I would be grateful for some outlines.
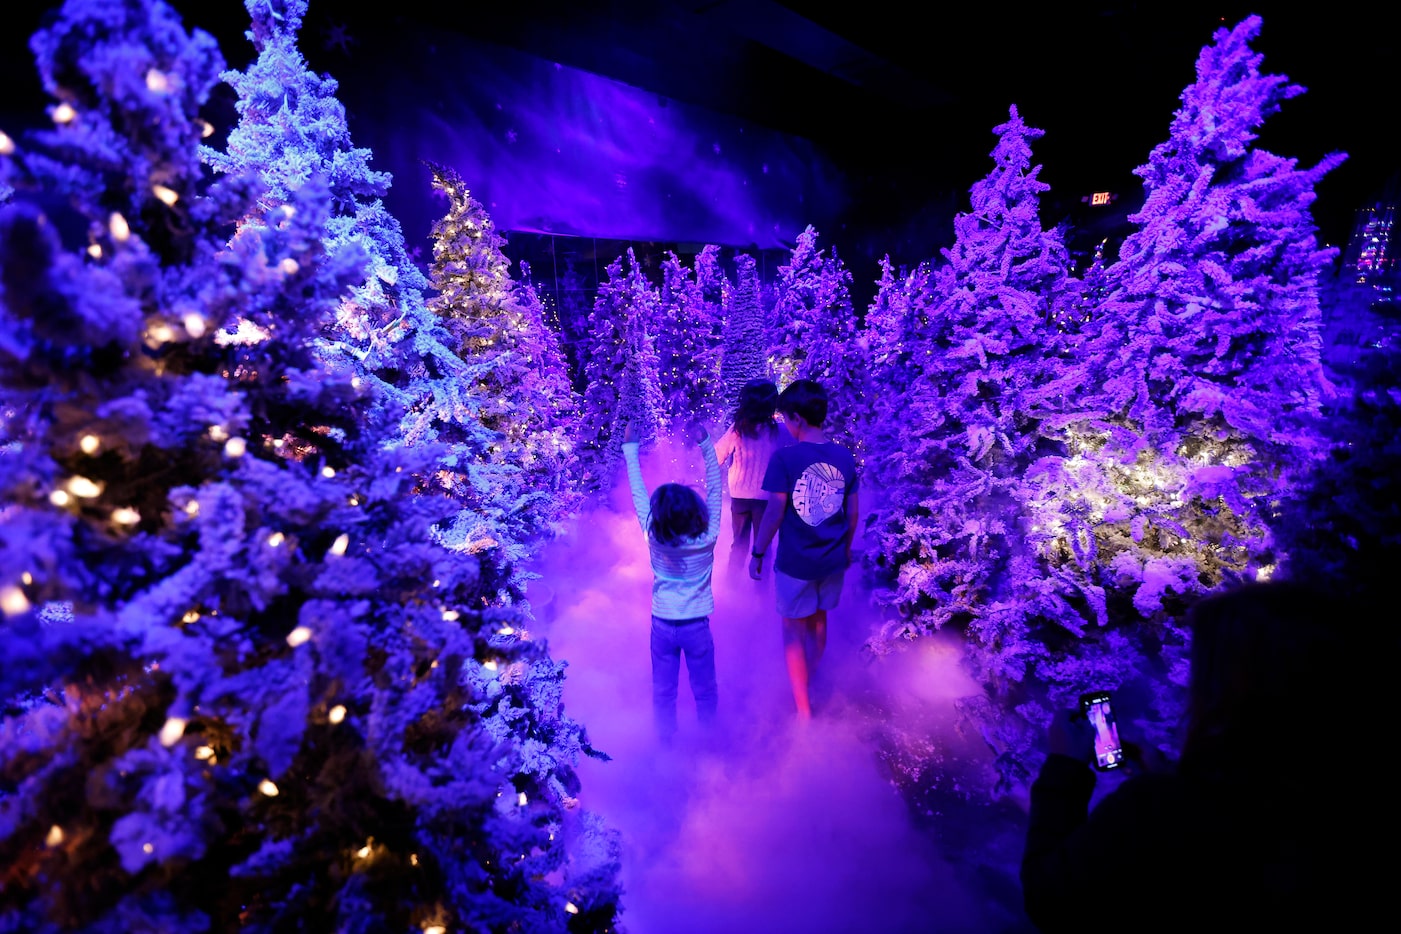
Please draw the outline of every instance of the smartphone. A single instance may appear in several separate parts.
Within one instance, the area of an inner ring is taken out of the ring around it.
[[[1119,736],[1111,702],[1111,694],[1107,691],[1095,691],[1083,694],[1080,699],[1081,709],[1094,729],[1094,764],[1096,769],[1103,771],[1119,768],[1124,763],[1124,750]]]

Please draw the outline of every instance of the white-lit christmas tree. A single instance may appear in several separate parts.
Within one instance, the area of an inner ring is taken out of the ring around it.
[[[451,473],[451,486],[472,509],[463,513],[443,534],[448,545],[471,547],[481,534],[494,534],[514,567],[520,564],[539,540],[550,537],[579,504],[571,481],[577,403],[564,371],[557,338],[546,326],[535,289],[512,280],[504,250],[506,241],[458,173],[449,167],[431,164],[433,187],[447,199],[447,213],[434,224],[429,309],[443,321],[456,352],[469,369],[458,381],[480,423],[495,436],[485,453],[465,470]],[[490,517],[489,525],[476,521],[478,514]]]
[[[209,174],[200,164],[201,110],[225,65],[215,43],[157,0],[69,0],[32,42],[56,128],[19,139],[0,160],[0,176],[19,193],[0,213],[0,381],[11,410],[0,468],[0,649],[7,661],[0,671],[0,866],[0,929],[16,931],[405,930],[559,931],[612,929],[617,912],[615,835],[578,806],[574,766],[589,744],[559,704],[563,672],[513,610],[481,607],[483,562],[434,543],[430,527],[458,506],[434,485],[440,447],[387,443],[402,422],[372,381],[327,365],[316,344],[372,260],[364,250],[324,248],[335,213],[333,185],[316,169],[269,205],[256,173]],[[68,219],[43,213],[65,203],[87,230],[86,243],[62,242]],[[38,608],[67,606],[67,620],[45,623]],[[258,340],[226,340],[243,322]]]

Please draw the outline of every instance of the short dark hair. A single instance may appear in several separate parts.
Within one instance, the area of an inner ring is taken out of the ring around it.
[[[663,483],[651,495],[649,507],[650,515],[649,531],[656,540],[664,545],[675,546],[685,539],[699,537],[707,530],[709,519],[709,508],[697,492],[688,486],[678,483]]]
[[[778,397],[777,411],[785,415],[796,414],[813,427],[820,428],[825,422],[828,412],[828,396],[822,385],[811,379],[798,379],[782,390]]]

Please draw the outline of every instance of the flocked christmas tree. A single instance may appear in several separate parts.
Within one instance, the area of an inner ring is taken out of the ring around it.
[[[446,442],[439,482],[460,496],[464,509],[440,525],[446,542],[472,552],[498,548],[494,562],[505,574],[497,590],[507,600],[518,590],[520,547],[515,527],[521,522],[513,486],[519,486],[518,471],[491,458],[506,443],[479,409],[484,397],[472,391],[481,367],[466,364],[452,348],[453,338],[423,300],[427,281],[407,254],[401,227],[382,202],[392,179],[370,168],[371,152],[353,146],[335,79],[310,71],[296,44],[306,10],[306,0],[244,0],[253,21],[248,35],[259,54],[246,71],[227,70],[222,77],[238,94],[239,123],[228,135],[227,152],[205,150],[205,159],[220,172],[256,172],[265,186],[257,206],[264,210],[281,206],[312,172],[325,176],[332,190],[332,205],[325,246],[332,253],[351,248],[368,253],[367,276],[341,301],[334,319],[317,338],[319,352],[329,365],[360,375],[403,412],[399,436],[390,443]]]
[[[721,352],[721,374],[726,412],[732,414],[737,406],[741,388],[751,380],[772,378],[766,354],[767,346],[765,318],[761,297],[761,285],[753,256],[741,252],[734,258],[735,272],[733,281],[724,280],[722,301],[723,323],[723,336]]]
[[[683,426],[692,418],[717,425],[725,419],[720,371],[722,328],[721,306],[717,300],[706,300],[706,290],[696,274],[706,275],[707,267],[714,268],[713,259],[702,260],[701,256],[713,257],[718,248],[711,245],[697,256],[696,269],[687,268],[674,252],[668,251],[663,263],[656,337],[659,391],[661,396],[661,417],[669,427]]]
[[[0,176],[22,193],[0,216],[0,379],[13,410],[0,463],[1,647],[0,820],[0,930],[183,931],[236,930],[611,930],[617,911],[617,840],[578,806],[574,767],[588,740],[560,708],[562,671],[509,608],[484,608],[481,560],[434,543],[430,526],[457,507],[435,484],[439,447],[389,445],[400,415],[371,381],[328,365],[313,347],[374,258],[357,249],[326,250],[335,190],[315,168],[273,206],[258,207],[261,179],[236,171],[212,179],[200,166],[201,110],[224,65],[216,44],[157,0],[70,0],[32,42],[57,128],[28,136],[0,161]],[[49,218],[33,205],[68,202],[87,243],[62,243],[69,216]],[[37,608],[66,606],[66,621],[44,625]],[[258,339],[225,340],[242,321]]]
[[[859,427],[861,411],[869,399],[867,349],[858,326],[850,295],[851,276],[833,249],[827,253],[817,247],[818,232],[809,225],[799,236],[787,263],[779,267],[767,337],[769,365],[781,390],[797,378],[814,379],[826,389],[830,403],[826,429],[828,438],[851,449],[859,466],[864,464],[866,441]]]
[[[585,387],[581,409],[579,438],[582,488],[592,493],[612,490],[621,463],[621,424],[631,421],[643,446],[654,444],[665,427],[661,417],[662,402],[658,381],[654,330],[660,301],[658,292],[645,277],[630,246],[625,254],[608,265],[588,320],[588,331],[581,354]]]
[[[532,544],[550,536],[578,505],[570,479],[577,407],[554,334],[547,329],[534,288],[513,281],[502,235],[459,175],[449,167],[432,164],[433,187],[448,200],[447,213],[434,224],[429,309],[440,317],[452,338],[453,348],[470,369],[460,380],[480,423],[497,438],[469,472],[454,474],[451,481],[463,501],[488,514],[507,540],[501,543],[514,567],[520,565]],[[473,541],[478,533],[463,516],[444,535],[449,544]]]
[[[890,585],[882,597],[896,612],[876,641],[954,626],[966,634],[972,671],[989,687],[992,704],[977,711],[984,733],[1003,756],[1003,777],[1011,783],[1024,778],[1030,733],[1017,722],[1004,723],[1006,711],[1025,700],[1015,689],[1047,651],[1031,634],[1046,620],[1083,630],[1080,611],[1103,601],[1090,587],[1081,588],[1072,607],[1031,543],[1022,505],[1026,472],[1045,454],[1055,450],[1055,428],[1083,374],[1061,357],[1060,334],[1050,321],[1053,298],[1067,288],[1069,255],[1059,233],[1042,229],[1038,198],[1048,187],[1031,161],[1031,144],[1042,132],[1026,126],[1014,106],[1007,121],[995,128],[994,169],[971,189],[971,210],[954,218],[955,238],[927,291],[918,277],[888,317],[903,323],[882,326],[890,335],[880,345],[910,370],[904,394],[879,396],[869,462],[884,498],[872,510],[870,525],[878,544],[871,563]]]
[[[1076,476],[1061,475],[1060,501],[1078,500],[1096,526],[1097,564],[1107,567],[1104,584],[1131,597],[1130,613],[1168,625],[1196,595],[1238,578],[1267,574],[1275,560],[1268,530],[1274,500],[1296,472],[1306,469],[1318,450],[1315,419],[1329,388],[1320,364],[1318,279],[1336,251],[1318,245],[1309,210],[1317,182],[1345,157],[1332,154],[1311,169],[1252,147],[1260,125],[1303,88],[1258,70],[1262,57],[1248,47],[1262,23],[1252,16],[1231,29],[1220,29],[1198,57],[1196,81],[1185,89],[1168,138],[1137,171],[1146,185],[1144,207],[1130,218],[1137,226],[1106,273],[1110,293],[1084,326],[1088,385],[1099,390],[1087,401],[1099,417],[1077,423],[1070,445],[1081,457]],[[1173,645],[1184,637],[1171,630],[1163,638]]]

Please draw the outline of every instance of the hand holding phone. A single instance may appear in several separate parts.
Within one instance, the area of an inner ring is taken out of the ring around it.
[[[1080,701],[1081,709],[1094,731],[1094,754],[1093,765],[1097,770],[1106,771],[1121,767],[1125,760],[1125,751],[1119,736],[1111,701],[1111,694],[1107,691],[1094,691],[1082,695]]]

